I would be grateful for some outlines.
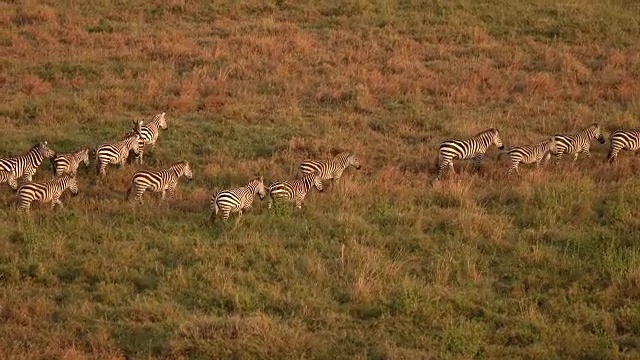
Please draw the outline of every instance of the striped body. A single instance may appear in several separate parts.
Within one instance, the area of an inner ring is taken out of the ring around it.
[[[154,150],[155,148],[155,144],[158,138],[160,133],[160,129],[164,130],[168,129],[165,117],[166,112],[162,112],[154,117],[148,124],[144,125],[140,122],[136,123],[133,130],[138,132],[141,136],[141,140],[144,145],[151,145],[151,149]],[[140,163],[143,163],[143,152],[140,152],[137,157],[137,161]]]
[[[52,202],[52,209],[57,205],[64,207],[59,199],[65,190],[69,188],[73,195],[78,194],[78,188],[76,180],[74,176],[67,174],[42,182],[33,182],[22,185],[18,190],[18,199],[19,209],[23,211],[28,212],[33,201],[46,202]]]
[[[14,190],[16,190],[18,186],[17,180],[13,172],[11,171],[0,171],[0,184],[5,183],[6,183]]]
[[[344,171],[348,166],[352,166],[357,169],[361,168],[358,158],[354,153],[348,152],[344,152],[337,155],[334,159],[328,160],[306,160],[299,165],[298,173],[299,177],[316,172],[320,175],[321,180],[330,180],[328,179],[338,180]]]
[[[597,139],[602,145],[606,142],[601,132],[600,127],[596,122],[588,127],[585,128],[574,134],[568,135],[555,135],[554,139],[556,147],[554,154],[556,158],[556,163],[559,162],[564,154],[573,154],[574,158],[572,164],[575,164],[579,154],[583,152],[586,156],[590,156],[590,144],[593,139]]]
[[[438,171],[436,179],[440,178],[445,168],[449,167],[452,172],[454,171],[453,164],[454,159],[466,160],[467,159],[473,159],[475,167],[479,168],[485,153],[490,145],[495,144],[501,151],[504,147],[497,129],[493,128],[479,133],[472,138],[456,140],[448,140],[442,143],[439,147],[438,164]]]
[[[631,129],[627,130],[617,130],[612,133],[610,137],[610,150],[608,156],[608,161],[612,162],[616,160],[618,154],[621,150],[636,151],[640,149],[640,129]]]
[[[522,163],[527,164],[535,163],[537,169],[544,162],[548,162],[553,151],[555,151],[555,141],[551,138],[534,145],[530,145],[511,147],[508,152],[511,164],[509,175],[514,171],[519,174],[518,164]],[[502,153],[497,157],[499,158],[505,153]]]
[[[54,175],[59,176],[66,174],[71,174],[75,175],[77,171],[80,164],[83,163],[87,166],[89,165],[89,148],[83,148],[71,153],[61,154],[56,156],[52,159],[53,165],[53,169]]]
[[[242,215],[244,210],[250,209],[254,201],[255,195],[257,193],[262,201],[266,195],[266,189],[263,182],[263,178],[255,179],[248,183],[246,186],[229,190],[225,190],[213,195],[211,199],[211,204],[212,212],[210,220],[214,221],[219,212],[222,212],[224,221],[227,221],[231,212],[238,212],[240,218]]]
[[[44,158],[50,158],[55,155],[54,151],[49,148],[46,140],[37,144],[26,153],[22,155],[8,158],[0,158],[0,171],[12,171],[16,179],[22,178],[27,181],[31,182],[33,177]]]
[[[187,161],[183,161],[172,165],[168,169],[156,170],[147,170],[139,171],[135,173],[127,190],[127,199],[129,199],[131,192],[135,193],[135,200],[140,202],[145,191],[161,192],[161,199],[164,200],[166,192],[169,192],[170,198],[174,198],[175,189],[180,178],[183,176],[190,180],[194,177]]]
[[[269,201],[269,208],[271,208],[276,199],[283,199],[289,202],[294,202],[297,208],[301,208],[305,197],[309,190],[314,186],[316,187],[318,191],[322,191],[323,188],[320,176],[316,172],[305,176],[300,179],[289,181],[278,181],[270,184],[269,189],[270,198]]]
[[[112,164],[119,164],[121,168],[124,166],[130,152],[133,151],[136,155],[140,154],[142,150],[141,147],[140,136],[135,133],[129,135],[121,141],[100,145],[96,150],[96,169],[98,175],[104,176],[107,165]]]

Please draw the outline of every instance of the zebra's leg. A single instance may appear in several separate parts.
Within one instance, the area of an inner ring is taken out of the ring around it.
[[[474,171],[479,171],[481,166],[484,155],[485,154],[479,153],[481,154],[478,154],[473,157]]]
[[[60,198],[54,198],[56,199],[52,199],[52,203],[51,208],[52,210],[55,209],[56,205],[58,205],[60,209],[64,208],[63,204],[62,203],[59,199]]]
[[[607,157],[608,162],[613,163],[617,158],[618,153],[620,150],[616,148],[612,148],[609,153]]]
[[[176,199],[175,198],[175,193],[176,187],[175,185],[168,188],[168,192],[170,200]]]
[[[269,198],[268,207],[270,210],[273,206],[273,202],[274,204],[273,198],[271,196]]]
[[[143,194],[145,193],[146,189],[142,187],[136,187],[135,192],[136,194],[134,200],[139,203],[142,203],[143,201]]]
[[[226,222],[230,216],[231,210],[231,208],[226,208],[222,210],[224,211],[223,212],[222,217],[223,217],[223,221]]]
[[[579,155],[579,152],[575,152],[574,155],[573,161],[572,162],[572,166],[575,166],[576,164],[577,159]]]
[[[165,200],[166,194],[166,190],[163,189],[161,192],[161,200]]]

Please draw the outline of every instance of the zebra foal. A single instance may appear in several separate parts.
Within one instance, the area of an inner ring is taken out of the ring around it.
[[[611,133],[610,140],[610,150],[606,159],[610,162],[614,162],[617,158],[618,154],[621,150],[636,151],[640,149],[640,129],[630,129],[626,130],[622,129],[618,129]]]
[[[142,154],[142,145],[139,133],[135,132],[129,134],[122,140],[117,142],[102,144],[96,150],[96,170],[98,175],[103,176],[106,174],[105,170],[108,164],[118,164],[122,168],[125,164],[131,150],[137,155]]]
[[[174,198],[175,192],[179,179],[183,176],[190,180],[194,177],[188,161],[182,161],[172,165],[168,168],[160,170],[144,170],[136,172],[132,178],[131,183],[127,190],[126,197],[127,201],[130,197],[131,193],[135,193],[135,201],[141,202],[144,191],[161,192],[161,200],[164,200],[166,192],[169,192],[170,199]]]
[[[60,154],[53,157],[52,161],[53,165],[53,172],[55,176],[60,176],[64,174],[76,174],[80,164],[84,163],[85,167],[89,165],[89,148],[82,148],[71,153]]]
[[[438,158],[438,172],[435,180],[439,180],[445,168],[449,167],[451,172],[454,172],[453,159],[467,160],[465,159],[472,159],[476,169],[480,167],[483,158],[489,146],[495,144],[501,151],[504,147],[499,132],[495,127],[481,132],[470,138],[464,139],[457,139],[447,140],[440,144]]]
[[[323,191],[323,187],[320,176],[316,173],[311,173],[299,179],[288,181],[277,181],[270,184],[268,189],[270,197],[268,207],[271,208],[276,200],[284,200],[289,202],[293,202],[298,209],[301,209],[304,199],[311,188],[315,186],[319,192]]]
[[[528,164],[535,163],[536,168],[539,168],[541,164],[549,160],[552,152],[556,151],[555,141],[552,137],[534,145],[516,146],[510,148],[507,152],[501,152],[498,156],[499,160],[503,155],[508,154],[510,159],[511,165],[508,174],[510,175],[515,171],[519,176],[520,174],[518,167],[520,163]]]
[[[16,179],[21,178],[26,181],[31,182],[37,170],[44,158],[52,158],[56,153],[48,147],[47,141],[42,141],[35,145],[25,154],[17,156],[5,158],[0,158],[0,171],[12,171]]]
[[[305,160],[299,165],[298,172],[298,178],[299,178],[312,173],[317,172],[322,180],[327,180],[332,179],[336,181],[340,178],[347,167],[352,166],[356,169],[360,169],[361,167],[360,163],[355,153],[351,152],[343,152],[329,160]]]
[[[590,147],[592,139],[597,139],[599,143],[603,144],[605,143],[605,139],[601,131],[599,124],[595,123],[573,134],[567,135],[558,134],[554,136],[556,150],[554,153],[556,160],[556,164],[558,164],[564,154],[574,154],[572,165],[575,165],[577,159],[579,154],[582,153],[586,156],[590,156]]]
[[[251,181],[245,186],[229,190],[223,190],[213,195],[211,199],[211,206],[212,212],[209,220],[213,223],[219,212],[222,212],[223,221],[227,221],[231,212],[235,212],[239,213],[238,218],[242,217],[243,211],[247,210],[251,208],[257,193],[262,201],[266,195],[266,188],[264,184],[263,177]]]
[[[52,210],[58,204],[62,209],[63,205],[60,198],[66,189],[69,189],[73,195],[78,195],[78,186],[75,176],[69,174],[65,174],[43,182],[33,182],[22,185],[18,190],[17,195],[17,199],[20,210],[28,213],[32,202],[36,201],[43,202],[52,202]]]

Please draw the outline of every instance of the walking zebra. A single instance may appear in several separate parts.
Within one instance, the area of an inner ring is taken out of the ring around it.
[[[151,150],[155,150],[155,144],[158,138],[160,133],[160,129],[165,130],[168,128],[165,117],[165,112],[156,115],[148,124],[144,125],[140,122],[134,125],[134,131],[138,131],[141,135],[141,139],[145,145],[151,145]],[[143,153],[141,152],[138,156],[138,162],[143,164]]]
[[[268,207],[271,208],[276,199],[283,199],[289,202],[294,202],[296,207],[300,209],[308,191],[314,186],[316,187],[318,191],[322,191],[323,188],[320,176],[314,172],[299,179],[288,181],[277,181],[270,184],[269,189],[270,198]]]
[[[31,182],[33,177],[44,158],[50,158],[55,155],[55,152],[48,147],[47,141],[42,141],[34,146],[25,154],[13,157],[5,158],[0,158],[0,170],[5,171],[12,171],[16,179],[22,178],[23,180]]]
[[[71,153],[61,154],[56,156],[52,158],[53,168],[53,172],[55,176],[59,176],[65,174],[76,174],[80,164],[83,163],[87,166],[89,165],[89,148],[82,148]]]
[[[135,173],[127,190],[126,199],[128,200],[132,192],[135,193],[135,200],[141,202],[143,193],[148,190],[154,192],[161,192],[161,199],[165,200],[165,194],[168,190],[171,199],[173,199],[178,180],[183,176],[190,180],[194,177],[187,161],[181,161],[170,166],[169,168],[160,170],[143,170]]]
[[[438,164],[439,169],[435,180],[439,180],[444,170],[448,166],[452,172],[454,171],[453,162],[454,159],[461,159],[459,160],[471,159],[474,161],[474,165],[476,169],[480,167],[484,155],[490,145],[495,144],[500,150],[504,149],[503,143],[500,137],[499,132],[495,127],[481,132],[470,138],[457,140],[448,140],[443,142],[439,147]]]
[[[597,139],[601,144],[605,144],[605,139],[601,132],[600,126],[596,123],[594,123],[589,126],[571,135],[555,135],[554,138],[556,147],[556,151],[554,153],[556,160],[556,164],[558,164],[564,154],[573,154],[574,158],[572,163],[574,166],[579,154],[583,153],[587,156],[591,156],[589,151],[591,142],[593,139]]]
[[[631,129],[627,130],[616,130],[611,134],[610,139],[610,150],[608,156],[608,162],[614,162],[617,158],[618,154],[621,150],[636,151],[640,148],[640,129]]]
[[[6,171],[0,170],[0,184],[5,183],[6,183],[15,191],[18,187],[17,179],[12,171]]]
[[[43,182],[35,182],[24,184],[18,189],[17,196],[17,200],[19,205],[19,209],[26,212],[29,212],[30,206],[33,201],[46,202],[52,202],[52,208],[55,208],[56,204],[63,208],[63,203],[59,200],[61,196],[66,189],[70,189],[73,195],[78,195],[78,187],[75,176],[68,174],[66,174]]]
[[[249,182],[246,186],[229,190],[224,190],[213,195],[211,199],[211,205],[212,213],[210,219],[212,223],[220,211],[222,211],[223,220],[227,221],[231,212],[239,212],[238,220],[242,215],[244,210],[251,208],[256,192],[262,201],[266,195],[266,189],[262,177]]]
[[[508,154],[511,162],[511,166],[509,170],[509,176],[514,170],[519,176],[520,174],[518,167],[520,163],[528,164],[535,163],[537,169],[543,163],[549,160],[553,151],[555,151],[555,143],[553,138],[550,138],[537,144],[533,145],[518,146],[512,147],[506,152],[501,152],[498,156],[499,160],[504,154]]]
[[[142,152],[142,143],[139,141],[141,136],[137,133],[131,133],[121,141],[110,143],[100,145],[96,150],[96,168],[97,174],[103,176],[106,174],[105,170],[108,164],[119,164],[122,169],[125,164],[131,150],[137,155]]]
[[[343,172],[347,167],[352,166],[356,169],[361,169],[360,163],[355,153],[349,152],[342,152],[333,159],[329,160],[306,160],[299,165],[298,178],[311,173],[317,172],[322,180],[327,180],[332,179],[337,181],[341,176]]]

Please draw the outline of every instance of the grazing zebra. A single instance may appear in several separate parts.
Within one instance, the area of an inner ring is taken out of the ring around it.
[[[469,159],[473,159],[476,169],[480,167],[484,155],[490,145],[495,144],[500,150],[504,149],[503,143],[497,129],[492,128],[476,134],[474,137],[458,140],[447,140],[440,144],[438,157],[439,169],[435,180],[439,180],[444,170],[448,166],[452,172],[454,171],[453,162],[456,158],[462,160]]]
[[[511,174],[514,170],[519,176],[520,174],[518,167],[520,163],[528,164],[535,163],[537,169],[544,162],[548,162],[553,151],[555,151],[555,143],[553,138],[550,138],[537,144],[533,145],[518,146],[512,147],[506,152],[501,152],[498,156],[499,160],[504,154],[508,154],[511,162],[511,166],[508,173]]]
[[[320,176],[314,172],[299,179],[288,181],[277,181],[269,185],[269,189],[270,198],[268,207],[271,208],[276,199],[283,199],[289,202],[294,202],[296,207],[300,209],[302,207],[302,203],[308,191],[314,186],[316,187],[318,191],[323,191],[323,188]]]
[[[105,170],[108,164],[119,164],[121,168],[124,166],[131,150],[138,156],[142,151],[139,133],[131,133],[121,141],[110,143],[100,145],[96,150],[96,168],[97,174],[103,176],[106,174]]]
[[[24,184],[18,189],[17,196],[17,200],[19,204],[19,209],[26,212],[29,212],[30,206],[33,201],[48,202],[52,202],[52,208],[55,208],[56,204],[63,208],[63,203],[59,200],[61,196],[66,189],[70,189],[73,195],[78,195],[78,187],[75,176],[68,174],[66,174],[43,182],[35,182]]]
[[[610,139],[610,150],[608,156],[608,161],[613,162],[617,159],[618,153],[622,150],[637,151],[640,147],[640,129],[631,129],[627,130],[616,130],[611,134]]]
[[[89,148],[82,148],[74,152],[58,155],[52,158],[53,168],[53,172],[55,176],[59,176],[65,174],[76,174],[80,164],[83,163],[87,166],[89,165]]]
[[[556,160],[556,164],[558,164],[564,154],[573,154],[574,158],[572,163],[574,166],[579,154],[583,153],[587,156],[591,155],[589,151],[591,142],[593,139],[597,139],[601,144],[605,144],[605,139],[601,132],[600,126],[596,123],[594,123],[576,133],[569,135],[555,135],[554,138],[556,147],[556,151],[554,153]]]
[[[11,171],[1,171],[0,169],[0,184],[5,183],[6,183],[15,191],[18,187],[17,178],[16,180],[15,174]]]
[[[298,174],[298,178],[311,173],[317,172],[322,180],[327,180],[332,179],[337,181],[341,176],[343,172],[348,166],[352,166],[357,169],[361,168],[357,155],[351,152],[344,152],[337,155],[334,159],[328,160],[306,160],[299,165]]]
[[[155,150],[155,144],[158,138],[160,133],[160,129],[165,130],[168,128],[165,117],[165,112],[156,115],[147,125],[143,125],[139,122],[135,124],[133,130],[139,132],[144,145],[151,144],[151,150]],[[138,156],[138,162],[143,163],[142,157],[143,157],[142,151]]]
[[[218,213],[222,211],[223,220],[227,221],[231,212],[239,212],[238,220],[242,215],[244,210],[251,208],[256,192],[262,201],[266,195],[266,189],[262,177],[249,182],[246,186],[229,190],[224,190],[213,195],[211,199],[211,207],[212,211],[210,219],[213,222]]]
[[[33,177],[44,158],[50,158],[55,155],[55,152],[48,147],[47,141],[42,141],[34,146],[25,154],[18,156],[6,158],[0,158],[0,170],[13,172],[16,179],[22,178],[23,180],[31,182]]]
[[[126,199],[128,200],[132,192],[135,193],[135,200],[141,202],[144,192],[148,190],[154,192],[161,192],[161,199],[165,200],[165,194],[168,190],[171,199],[173,199],[175,190],[179,179],[183,176],[190,180],[194,177],[187,161],[181,161],[170,166],[169,168],[160,170],[147,170],[139,171],[135,173],[127,190]]]

